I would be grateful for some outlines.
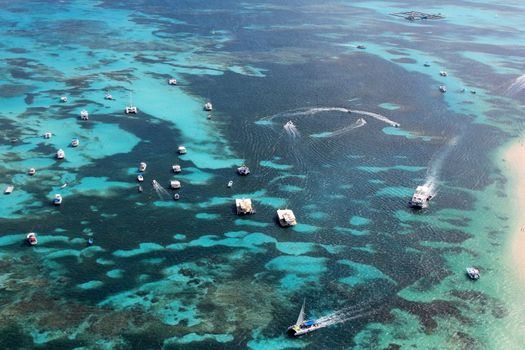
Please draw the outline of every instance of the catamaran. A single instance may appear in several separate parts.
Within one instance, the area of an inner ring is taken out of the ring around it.
[[[322,327],[318,324],[316,320],[305,320],[306,315],[305,314],[305,299],[304,301],[297,320],[295,324],[287,328],[287,333],[292,336],[300,336],[316,330]]]

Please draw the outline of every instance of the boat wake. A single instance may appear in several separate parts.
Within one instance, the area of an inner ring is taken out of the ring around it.
[[[311,137],[318,138],[323,138],[339,136],[344,134],[352,130],[363,126],[367,124],[366,120],[364,118],[360,118],[357,120],[352,124],[335,131],[330,132],[326,132],[315,134],[310,135]]]
[[[513,96],[525,89],[525,74],[524,74],[515,79],[513,83],[506,89],[505,94],[512,96]]]
[[[369,307],[355,308],[357,307],[349,307],[334,312],[328,315],[316,319],[316,324],[318,324],[320,328],[324,328],[333,325],[342,323],[363,317],[369,316],[377,312],[373,310]]]
[[[159,184],[156,180],[152,180],[152,183],[153,187],[157,194],[160,200],[171,200],[171,196],[169,192]]]
[[[440,176],[444,161],[457,144],[461,136],[455,136],[450,139],[445,147],[440,151],[436,153],[429,163],[429,166],[427,170],[426,179],[424,186],[427,186],[429,190],[429,194],[435,197],[436,193],[439,176]]]
[[[313,107],[315,108],[300,109],[279,113],[261,118],[262,121],[271,121],[277,118],[285,118],[305,116],[312,116],[320,113],[327,112],[339,112],[356,114],[371,117],[395,127],[398,127],[400,124],[394,121],[383,115],[376,113],[365,111],[359,110],[355,110],[339,107]]]

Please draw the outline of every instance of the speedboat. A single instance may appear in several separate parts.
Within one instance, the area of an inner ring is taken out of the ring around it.
[[[211,103],[212,102],[208,102],[204,104],[204,110],[207,111],[212,111],[213,107]]]
[[[440,86],[439,87],[439,91],[443,93],[445,93],[447,91],[446,86],[442,85]]]
[[[245,165],[240,166],[242,167],[237,168],[237,171],[239,175],[243,175],[244,176],[250,174],[250,169]]]
[[[428,186],[422,185],[424,186],[418,186],[410,201],[409,200],[409,205],[413,208],[419,209],[423,208],[426,204],[432,197],[430,193],[430,189]]]
[[[170,183],[170,188],[174,189],[178,189],[181,188],[181,184],[180,181],[176,180],[171,180]]]
[[[174,196],[174,200],[179,200],[180,199],[180,195],[177,193],[175,193]]]
[[[88,120],[89,118],[89,114],[87,110],[83,109],[84,110],[81,110],[80,114],[80,118],[83,120]]]
[[[52,137],[52,133],[50,132],[45,132],[47,133],[43,133],[45,134],[43,135],[45,139],[50,139]]]
[[[144,180],[143,176],[140,174],[137,176],[137,181],[139,182],[143,182]]]
[[[186,148],[183,146],[179,146],[178,149],[178,153],[182,155],[182,154],[186,154],[187,152]]]
[[[233,182],[234,181],[230,180],[227,185],[228,188],[231,188],[233,184]]]
[[[361,44],[356,46],[358,47],[356,48],[361,49],[366,49],[366,46]]]
[[[61,204],[63,199],[62,200],[62,196],[59,194],[55,194],[55,197],[53,199],[53,204],[57,206]]]
[[[473,267],[468,267],[467,269],[466,267],[466,272],[469,278],[473,280],[478,280],[480,277],[480,272],[477,268]]]
[[[28,233],[26,237],[26,241],[27,241],[29,245],[34,246],[38,244],[36,233],[31,232],[29,233]]]
[[[178,173],[181,172],[181,166],[179,165],[172,165],[172,169],[174,173]]]
[[[168,80],[168,84],[171,85],[177,85],[177,80],[173,78],[172,78]]]
[[[431,65],[431,64],[427,62],[428,63],[424,63],[425,68],[426,67],[430,67]]]
[[[306,316],[304,311],[305,307],[305,301],[304,301],[297,320],[295,324],[287,328],[287,332],[289,335],[297,337],[303,335],[321,328],[321,325],[317,321],[312,319],[304,321]]]
[[[36,174],[36,169],[34,168],[30,168],[28,171],[28,175],[32,175],[31,176]]]
[[[297,222],[294,214],[292,210],[288,209],[278,209],[277,212],[278,219],[280,226],[285,227],[293,226],[297,224]]]
[[[59,159],[64,159],[65,157],[65,153],[62,149],[58,149],[60,150],[57,150],[56,154],[56,158]]]
[[[76,147],[79,146],[79,140],[78,138],[74,138],[73,140],[72,138],[71,145],[72,147]]]
[[[138,111],[137,107],[133,106],[126,106],[125,109],[125,113],[128,114],[132,114],[130,113],[136,114]]]
[[[4,194],[11,194],[13,192],[14,188],[14,186],[12,185],[7,185],[5,189],[4,190]]]
[[[139,185],[138,188],[138,192],[141,192],[139,193],[143,192],[143,189],[141,185]]]
[[[448,74],[446,71],[440,71],[440,76],[446,77]]]
[[[66,103],[68,100],[67,96],[61,96],[60,99],[61,102]]]
[[[139,165],[139,170],[140,172],[144,172],[146,170],[147,164],[145,162],[141,162]]]
[[[112,95],[108,93],[106,93],[104,97],[104,99],[108,100],[112,100],[114,99]]]

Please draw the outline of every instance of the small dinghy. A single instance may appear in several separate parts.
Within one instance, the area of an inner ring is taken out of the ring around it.
[[[228,188],[231,188],[233,184],[233,182],[234,181],[230,180],[227,185]]]
[[[140,174],[137,176],[137,181],[139,182],[143,182],[144,180],[143,176]]]
[[[27,243],[32,246],[33,246],[37,245],[38,241],[37,240],[36,234],[32,232],[31,232],[27,234],[26,239]]]
[[[141,193],[143,192],[143,189],[141,185],[139,185],[138,188],[138,192]]]
[[[88,246],[92,246],[94,243],[94,239],[91,237],[90,237],[87,242]]]
[[[180,199],[180,195],[177,193],[175,193],[174,196],[174,200],[179,200]]]

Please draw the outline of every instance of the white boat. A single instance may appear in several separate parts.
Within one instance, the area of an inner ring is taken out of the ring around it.
[[[231,188],[233,184],[233,182],[234,181],[230,180],[227,185],[228,188]]]
[[[467,269],[466,267],[466,272],[470,279],[477,280],[480,278],[480,272],[477,268],[473,267],[468,267]]]
[[[207,111],[212,111],[213,107],[211,103],[212,102],[208,102],[204,104],[204,110]]]
[[[144,172],[146,170],[147,166],[148,165],[144,162],[140,162],[139,166],[139,170],[140,172]]]
[[[71,145],[73,147],[78,147],[79,145],[79,140],[78,138],[74,138],[73,140],[72,138]]]
[[[43,133],[45,134],[43,135],[45,139],[50,139],[52,137],[52,133],[50,132],[45,132],[47,133]]]
[[[422,185],[424,186],[418,186],[410,201],[409,202],[409,206],[414,207],[412,208],[420,209],[426,206],[427,202],[432,198],[432,196],[430,192],[430,188],[428,186]]]
[[[38,244],[36,233],[32,232],[31,232],[27,234],[26,239],[27,243],[32,246],[34,246]]]
[[[237,215],[245,215],[254,214],[255,212],[254,208],[253,208],[251,199],[247,199],[243,198],[244,199],[235,199],[236,209]]]
[[[294,214],[292,210],[288,209],[278,209],[277,212],[278,219],[280,226],[285,227],[293,226],[297,224],[297,222]]]
[[[177,85],[177,80],[173,78],[172,78],[168,80],[168,84],[171,85]]]
[[[135,114],[139,111],[138,110],[136,106],[133,106],[132,97],[131,91],[130,93],[130,102],[129,106],[126,106],[125,109],[125,113],[128,114],[132,113]]]
[[[81,120],[88,120],[89,118],[89,114],[87,110],[83,109],[82,111],[81,109],[80,116]]]
[[[68,97],[66,96],[61,96],[60,99],[61,102],[66,103],[68,101]]]
[[[170,183],[170,188],[174,189],[178,189],[181,188],[181,184],[180,181],[176,180],[171,180]]]
[[[105,100],[112,100],[114,99],[112,95],[108,93],[106,93],[104,97]]]
[[[56,158],[59,159],[64,159],[65,157],[65,153],[62,149],[58,149],[60,150],[57,150],[56,154]]]
[[[30,168],[28,171],[28,175],[31,175],[32,176],[36,174],[36,169],[34,168]]]
[[[180,199],[180,195],[177,193],[175,193],[174,196],[174,200],[179,200]]]
[[[439,87],[439,91],[443,93],[445,93],[447,91],[446,86],[442,85],[440,86]]]
[[[59,187],[62,189],[68,186],[68,183],[66,182]]]
[[[179,146],[178,149],[178,153],[182,155],[182,154],[186,154],[187,153],[187,149],[183,146]]]
[[[139,182],[143,182],[144,180],[143,175],[139,174],[137,177],[137,181]]]
[[[172,171],[175,173],[180,173],[181,171],[181,166],[179,165],[172,165]]]
[[[4,194],[11,194],[13,192],[14,188],[14,186],[12,185],[7,185],[5,189],[4,190]]]
[[[53,199],[53,204],[57,206],[61,204],[63,199],[62,200],[62,196],[59,194],[55,194],[54,198]]]
[[[291,326],[287,329],[287,333],[293,336],[300,336],[316,330],[322,327],[316,320],[305,320],[306,317],[305,312],[305,301],[304,301],[297,320],[295,324]]]
[[[239,175],[245,176],[250,174],[250,170],[246,165],[242,165],[242,166],[237,168],[237,171]]]
[[[445,77],[449,75],[448,74],[446,71],[440,71],[439,75],[440,73],[440,77],[441,76]]]

